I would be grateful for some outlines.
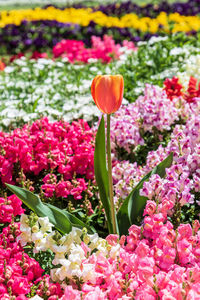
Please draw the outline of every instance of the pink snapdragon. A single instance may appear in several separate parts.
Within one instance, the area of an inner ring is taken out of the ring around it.
[[[70,40],[63,40],[55,45],[53,48],[53,54],[55,58],[60,57],[64,58],[65,56],[69,61],[69,62],[73,63],[77,61],[87,63],[93,60],[100,60],[105,63],[109,62],[113,59],[119,59],[121,54],[127,49],[133,51],[137,50],[133,42],[123,41],[123,47],[120,46],[120,44],[116,44],[112,37],[108,36],[109,35],[104,35],[102,39],[96,36],[92,36],[91,41],[92,45],[91,48],[86,48],[83,41]]]
[[[21,206],[22,204],[21,200],[16,196],[14,195],[7,197],[7,199],[1,197],[0,200],[0,222],[3,223],[10,223],[12,220],[12,218],[18,215],[21,215],[24,211]]]
[[[77,200],[82,198],[82,192],[87,191],[87,181],[94,178],[93,156],[94,154],[94,134],[92,130],[85,121],[80,120],[71,124],[62,121],[50,123],[47,118],[35,121],[32,125],[26,125],[21,129],[17,129],[10,133],[0,133],[0,145],[1,149],[0,160],[0,176],[3,183],[13,183],[28,184],[29,174],[37,176],[41,176],[42,172],[46,173],[43,179],[44,184],[41,187],[46,197],[53,197],[54,195],[58,197],[66,197],[71,194]],[[16,182],[13,175],[16,170],[14,172],[14,166],[18,166]],[[35,182],[30,182],[31,186],[31,190],[34,190]],[[61,179],[57,180],[57,173],[61,174]],[[5,207],[2,209],[10,209]]]

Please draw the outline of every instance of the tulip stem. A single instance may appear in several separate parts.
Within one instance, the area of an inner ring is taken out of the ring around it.
[[[109,190],[109,194],[111,210],[111,219],[113,227],[113,232],[111,233],[117,234],[117,230],[116,217],[114,204],[113,193],[113,187],[112,174],[112,170],[111,153],[110,136],[110,114],[107,114],[107,154],[108,170],[108,174]]]

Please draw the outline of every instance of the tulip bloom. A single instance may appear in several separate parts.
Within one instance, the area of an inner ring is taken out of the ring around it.
[[[107,127],[106,125],[107,133],[107,169],[107,174],[105,170],[104,176],[108,175],[108,184],[107,188],[109,193],[106,197],[102,196],[102,203],[107,203],[108,200],[107,211],[107,218],[109,230],[109,233],[118,234],[118,227],[114,201],[113,194],[112,168],[111,152],[110,137],[110,120],[111,114],[117,111],[121,105],[123,96],[124,84],[123,77],[120,75],[97,75],[93,80],[91,87],[91,93],[96,105],[103,113],[107,114]],[[98,166],[95,170],[95,176],[97,181],[102,175],[102,170]],[[96,147],[101,147],[102,140],[100,144],[99,140],[99,133],[98,135],[99,129],[98,130],[95,145],[95,154],[96,152]],[[105,145],[105,131],[103,132],[104,140],[103,144]],[[100,125],[102,124],[102,119],[104,125],[104,117],[103,115],[101,120]],[[102,161],[104,161],[104,153],[102,150]],[[101,182],[99,186],[101,193]],[[106,171],[106,164],[104,168]],[[102,136],[102,130],[101,132],[101,138]],[[108,210],[110,206],[110,211]],[[101,126],[98,127],[101,128]]]
[[[91,87],[91,93],[96,105],[99,109],[101,111],[106,114],[111,114],[117,111],[121,105],[123,96],[124,84],[123,77],[120,75],[97,75],[93,80]]]

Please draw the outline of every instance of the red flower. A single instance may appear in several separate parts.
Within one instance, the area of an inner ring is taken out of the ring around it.
[[[24,54],[23,53],[19,53],[16,55],[11,56],[10,61],[11,62],[12,62],[17,59],[21,59],[19,58],[24,57]]]
[[[185,93],[184,97],[187,102],[189,103],[193,102],[195,97],[200,97],[200,84],[199,82],[198,89],[197,88],[197,79],[191,76],[189,82],[188,86],[187,93]]]
[[[170,100],[174,99],[172,98],[178,97],[183,95],[182,88],[183,88],[181,84],[178,82],[178,78],[177,77],[173,77],[172,79],[167,78],[164,82],[164,86],[165,86],[164,90],[165,90],[167,95]]]
[[[31,57],[29,58],[34,59],[45,58],[49,58],[48,57],[47,53],[43,52],[45,53],[41,53],[37,51],[34,51]]]

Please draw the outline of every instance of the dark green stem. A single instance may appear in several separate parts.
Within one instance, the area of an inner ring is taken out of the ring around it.
[[[112,223],[113,231],[112,233],[116,234],[118,233],[116,221],[116,217],[114,204],[113,193],[113,187],[112,174],[112,170],[111,153],[110,136],[110,114],[107,114],[107,153],[108,171],[109,189],[109,193],[111,212],[111,219]]]

